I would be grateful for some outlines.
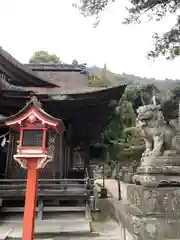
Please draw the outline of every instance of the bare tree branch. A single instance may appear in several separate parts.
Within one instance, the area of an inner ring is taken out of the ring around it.
[[[128,8],[129,15],[124,19],[123,23],[126,24],[137,23],[141,23],[141,17],[145,13],[149,20],[155,19],[156,21],[160,21],[163,17],[170,13],[171,14],[177,14],[177,12],[180,8],[180,0],[128,0],[131,4],[131,8]],[[161,55],[165,56],[167,60],[168,59],[173,59],[180,55],[180,17],[177,15],[177,23],[167,32],[160,36],[156,32],[153,36],[154,45],[154,49],[147,54],[148,58],[155,58]],[[100,21],[100,13],[102,13],[110,2],[114,2],[116,0],[80,0],[79,5],[74,6],[79,9],[81,13],[85,16],[96,16],[96,21],[95,26],[97,26]]]

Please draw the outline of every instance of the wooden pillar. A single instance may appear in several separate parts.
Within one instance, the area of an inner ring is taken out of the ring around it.
[[[26,189],[25,206],[24,213],[23,232],[22,239],[25,240],[33,240],[34,238],[34,229],[36,210],[37,195],[38,179],[38,171],[36,168],[37,163],[37,159],[35,158],[33,159],[29,159],[28,162],[28,172]]]
[[[73,163],[74,153],[73,155],[74,151],[74,147],[72,145],[70,148],[70,166],[71,170],[73,167]]]
[[[90,166],[90,141],[86,141],[85,143],[84,152],[84,168],[88,170],[87,171],[90,178],[91,177],[91,173],[90,169],[91,171]]]
[[[59,172],[60,170],[59,174],[59,178],[62,179],[63,177],[64,160],[64,133],[60,135],[59,140]]]
[[[60,144],[60,135],[57,135],[55,141],[55,146],[54,159],[54,163],[53,167],[55,179],[59,178],[60,164],[59,160],[60,158],[60,152],[61,150],[59,149],[60,145],[59,142]]]
[[[67,156],[68,154],[67,163],[67,173],[71,168],[71,147],[72,146],[68,145]]]
[[[54,163],[55,178],[58,179],[62,179],[64,175],[64,155],[65,157],[64,152],[64,134],[62,133],[60,134],[58,134],[56,138],[55,147],[55,155],[54,159],[55,165]]]
[[[64,153],[63,166],[63,178],[66,178],[66,166],[67,152],[67,147],[65,141],[64,144]]]
[[[65,150],[66,154],[64,155],[66,155],[65,160],[65,178],[69,177],[68,176],[68,173],[71,167],[71,148],[67,143],[66,146]]]
[[[5,174],[5,178],[8,178],[9,172],[12,171],[10,168],[13,158],[14,151],[13,153],[14,148],[13,143],[14,145],[14,136],[12,131],[10,128],[9,133],[9,141],[7,154],[6,161]]]
[[[68,146],[66,142],[64,142],[64,159],[63,164],[64,162],[63,170],[64,174],[63,175],[64,178],[67,178],[67,173],[68,169],[67,171],[68,167]]]

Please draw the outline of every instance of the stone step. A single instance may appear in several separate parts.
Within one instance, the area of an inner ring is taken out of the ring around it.
[[[87,236],[83,235],[85,236],[73,236],[75,235],[69,236],[64,236],[44,238],[35,238],[35,240],[125,240],[123,239],[122,239],[116,235],[117,236],[113,235],[99,235],[97,236],[93,234],[91,234]]]
[[[35,228],[36,236],[35,240],[79,240],[77,239],[84,240],[122,240],[118,231],[119,227],[116,223],[109,223],[103,222],[99,225],[95,221],[92,226],[96,232],[92,233],[89,221],[83,219],[78,216],[75,218],[74,214],[72,214],[72,218],[55,220],[55,219],[50,220],[36,221]],[[11,222],[7,221],[0,221],[0,239],[9,240],[14,239],[22,239],[22,221],[15,221],[17,220]]]
[[[79,237],[78,235],[78,237],[72,236],[63,237],[63,236],[55,238],[44,238],[42,239],[43,238],[34,239],[37,240],[123,240],[116,236],[108,236],[110,235],[104,236],[98,236],[94,237],[93,235],[91,236],[83,236]],[[8,239],[10,240],[10,238],[6,238]]]
[[[74,236],[72,235],[79,236],[85,236],[90,233],[90,226],[89,221],[88,221],[84,219],[63,220],[55,221],[45,220],[41,221],[36,221],[35,226],[35,236],[42,239],[48,238],[51,239],[62,235],[69,236]],[[22,239],[22,229],[23,225],[22,222],[7,222],[1,221],[0,224],[0,235],[2,235],[8,232],[8,236],[5,238],[7,239]]]

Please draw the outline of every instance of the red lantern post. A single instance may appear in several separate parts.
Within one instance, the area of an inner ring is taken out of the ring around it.
[[[39,103],[34,96],[31,101],[27,104],[25,108],[15,115],[12,116],[6,120],[6,125],[15,130],[20,132],[20,137],[19,144],[17,149],[17,153],[14,155],[14,159],[20,164],[22,168],[27,168],[28,172],[27,176],[27,180],[25,200],[24,218],[23,225],[23,229],[22,240],[34,240],[34,227],[36,208],[37,197],[38,183],[38,169],[44,168],[47,163],[52,160],[47,151],[48,145],[48,132],[50,131],[63,132],[65,129],[62,121],[51,116],[43,111],[40,107]]]

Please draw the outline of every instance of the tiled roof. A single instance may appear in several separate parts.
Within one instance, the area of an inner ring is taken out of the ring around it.
[[[10,84],[18,86],[30,86],[49,87],[54,87],[57,86],[42,77],[37,76],[33,71],[26,66],[22,64],[13,57],[1,47],[0,48],[0,73],[2,73],[6,75],[8,80]]]
[[[60,90],[71,89],[79,89],[86,88],[88,85],[88,72],[87,74],[85,65],[80,65],[60,64],[38,64],[32,65],[34,64],[29,64],[25,66],[27,66],[41,78],[48,79],[46,80],[53,83],[56,85],[62,89]]]

